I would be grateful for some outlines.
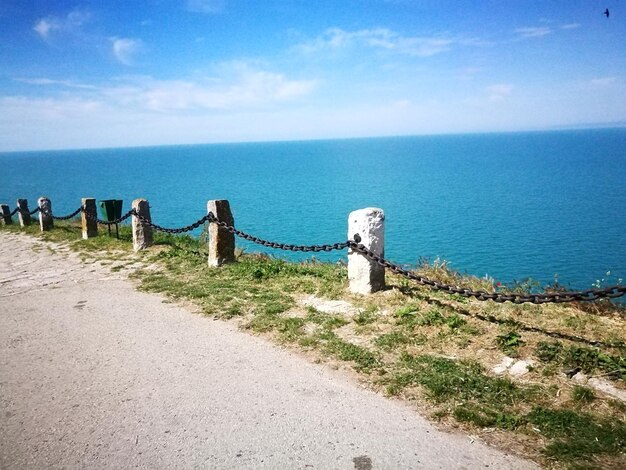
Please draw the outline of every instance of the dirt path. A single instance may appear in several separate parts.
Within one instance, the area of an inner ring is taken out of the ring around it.
[[[406,406],[363,389],[345,377],[252,336],[236,331],[232,325],[195,315],[181,307],[163,302],[163,297],[135,291],[130,281],[99,266],[81,263],[74,254],[55,245],[45,244],[28,237],[0,232],[0,468],[135,468],[330,468],[334,469],[427,468],[534,468],[533,464],[506,455],[466,436],[440,432]]]

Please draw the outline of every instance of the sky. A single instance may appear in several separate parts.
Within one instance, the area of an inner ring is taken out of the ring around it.
[[[0,151],[315,139],[478,132],[522,131],[574,127],[626,125],[626,0],[181,0],[0,0]]]

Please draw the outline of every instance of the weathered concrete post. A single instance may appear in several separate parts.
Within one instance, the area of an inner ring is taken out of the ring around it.
[[[19,209],[18,212],[18,216],[21,228],[22,227],[31,225],[31,217],[30,212],[28,207],[28,203],[26,199],[17,199],[17,205]]]
[[[147,248],[153,244],[153,231],[151,226],[143,221],[136,215],[132,215],[132,223],[133,245],[134,252]],[[148,201],[144,199],[137,199],[132,202],[132,207],[136,212],[140,216],[147,221],[151,221],[150,208]]]
[[[1,204],[0,207],[0,215],[3,225],[12,225],[12,219],[10,215],[11,212],[9,206],[6,204]]]
[[[354,239],[355,235],[359,235],[361,239],[360,243],[378,255],[384,256],[384,213],[382,209],[376,208],[367,208],[354,211],[349,214],[348,229],[348,239]],[[348,266],[349,288],[352,293],[367,294],[381,290],[385,285],[385,272],[383,267],[367,258],[362,254],[349,249],[348,254]]]
[[[42,232],[52,230],[54,223],[53,224],[52,208],[51,201],[45,197],[40,197],[38,200],[40,228]]]
[[[81,198],[82,206],[81,218],[82,226],[82,238],[85,239],[96,237],[98,234],[97,215],[96,206],[96,200],[93,198]]]
[[[208,262],[209,266],[217,267],[227,263],[235,262],[235,236],[229,231],[215,223],[209,223],[209,251]],[[207,212],[212,212],[217,219],[231,226],[234,226],[234,220],[227,200],[209,200],[207,206]]]

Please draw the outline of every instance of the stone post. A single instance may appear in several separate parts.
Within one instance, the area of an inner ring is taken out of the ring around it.
[[[82,232],[82,238],[85,239],[96,237],[98,234],[97,213],[96,208],[96,200],[93,198],[83,198],[81,199],[83,211],[81,212]]]
[[[140,219],[136,215],[132,215],[133,248],[135,252],[146,248],[153,244],[153,231],[151,226]],[[144,199],[137,199],[132,202],[132,207],[136,212],[139,215],[148,221],[151,221],[150,208],[148,201]]]
[[[28,203],[26,199],[17,199],[17,207],[19,208],[18,213],[19,222],[21,227],[28,226],[31,224],[31,217],[30,212],[28,207]]]
[[[348,239],[354,239],[355,235],[359,235],[361,239],[360,243],[378,255],[384,256],[384,213],[382,209],[376,208],[366,208],[350,212],[348,223]],[[349,249],[348,254],[348,266],[349,288],[352,293],[367,294],[372,293],[383,289],[385,285],[385,272],[383,267],[367,258],[362,254]]]
[[[229,231],[215,223],[209,223],[209,249],[208,264],[212,267],[217,267],[227,263],[235,262],[235,236]],[[212,212],[217,219],[231,226],[234,226],[234,220],[227,200],[209,200],[207,206],[207,212]]]
[[[38,206],[40,210],[39,215],[40,228],[42,232],[52,230],[54,223],[53,224],[52,208],[51,201],[45,197],[40,197],[38,200]]]
[[[2,221],[3,225],[12,225],[12,219],[10,215],[11,212],[9,206],[6,204],[1,204],[0,207],[0,217]]]

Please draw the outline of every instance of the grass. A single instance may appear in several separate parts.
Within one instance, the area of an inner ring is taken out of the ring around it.
[[[192,302],[203,314],[233,322],[251,333],[263,335],[291,348],[307,351],[315,360],[353,369],[370,387],[413,402],[426,413],[440,421],[441,425],[460,427],[502,447],[519,452],[545,465],[584,467],[624,467],[626,404],[570,380],[561,372],[573,369],[600,376],[623,388],[626,377],[626,323],[623,308],[604,302],[580,305],[524,305],[486,303],[431,291],[393,275],[387,275],[388,290],[367,297],[348,294],[346,265],[314,262],[294,263],[264,255],[240,254],[236,262],[217,269],[208,267],[206,244],[203,239],[155,233],[155,247],[136,254],[132,250],[129,227],[120,226],[120,239],[108,237],[103,229],[98,237],[83,241],[78,223],[57,224],[53,231],[41,234],[38,227],[1,227],[0,230],[30,234],[43,240],[64,243],[88,262],[108,263],[111,271],[128,271],[141,290],[164,293],[172,299]],[[454,272],[447,263],[437,260],[419,265],[420,274],[442,281],[490,291],[496,289],[493,280],[468,277]],[[537,359],[532,371],[519,380],[489,372],[505,356]],[[302,304],[301,299],[312,295],[320,298],[346,300],[354,306],[356,314],[325,313]],[[517,292],[537,287],[527,280],[504,288]]]

